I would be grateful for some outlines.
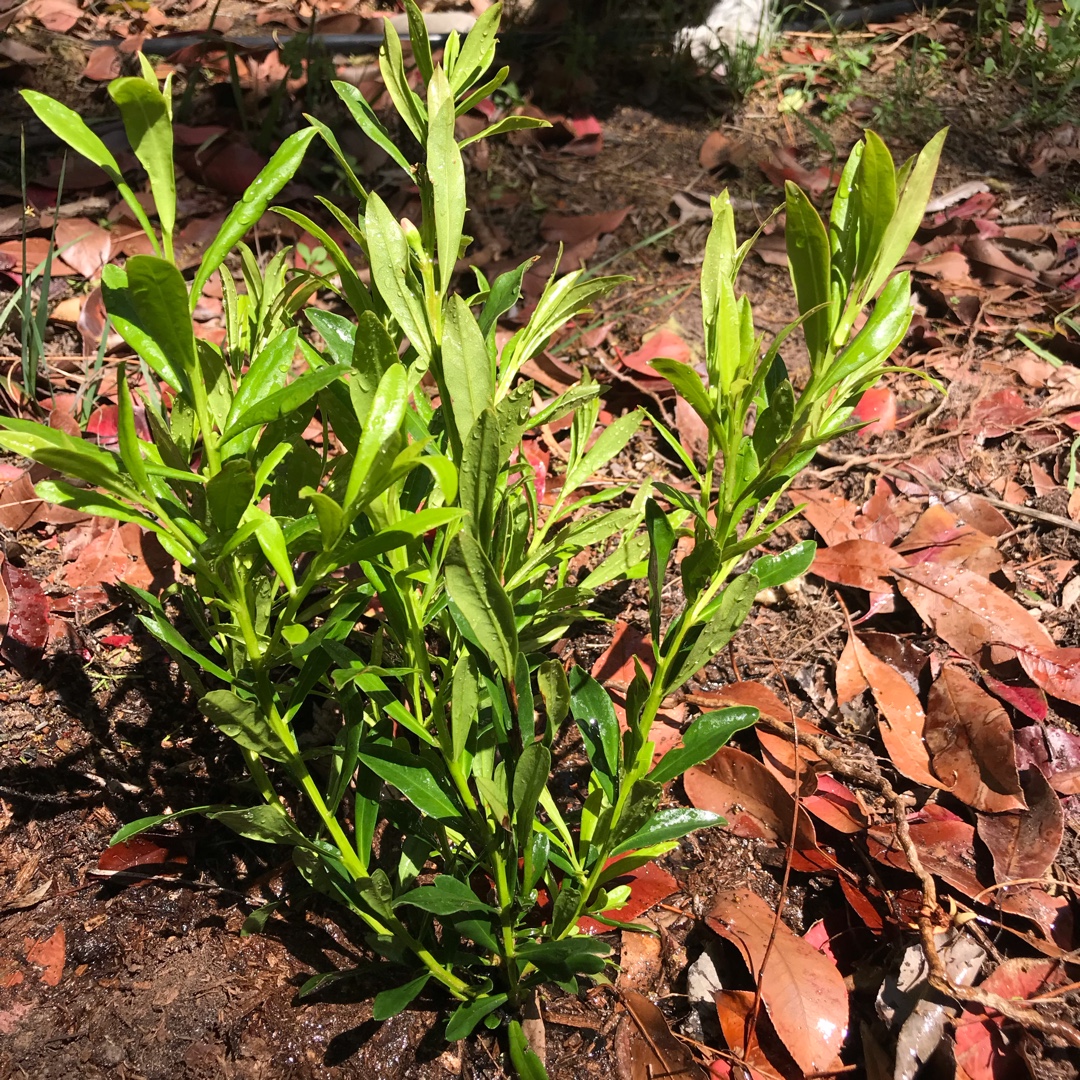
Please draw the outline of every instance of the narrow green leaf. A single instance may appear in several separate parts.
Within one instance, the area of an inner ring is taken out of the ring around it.
[[[466,533],[458,533],[450,544],[444,565],[447,593],[464,617],[480,645],[506,680],[513,679],[518,648],[518,638],[512,606],[493,568],[476,539]]]
[[[214,690],[200,699],[199,706],[210,721],[226,735],[244,748],[256,754],[280,762],[289,760],[289,753],[270,727],[265,717],[261,715],[255,702],[245,700],[229,690]]]
[[[786,242],[790,273],[800,313],[805,316],[803,327],[812,367],[816,370],[826,356],[830,344],[832,317],[830,306],[830,271],[831,257],[829,240],[818,212],[805,194],[789,180],[786,184]]]
[[[383,471],[396,454],[400,436],[400,431],[408,400],[406,368],[398,364],[386,370],[381,378],[350,470],[344,501],[346,516],[350,517],[363,503],[368,492],[375,490],[385,477]]]
[[[311,843],[299,830],[288,815],[280,802],[274,802],[243,809],[233,808],[205,811],[207,819],[218,821],[246,839],[282,845],[312,847]]]
[[[228,808],[218,804],[210,804],[202,806],[194,807],[175,812],[145,816],[129,823],[120,828],[110,839],[110,846],[122,843],[135,836],[149,829],[189,816]]]
[[[480,326],[465,302],[458,294],[449,299],[446,311],[442,347],[442,362],[443,378],[451,400],[442,402],[443,411],[450,414],[461,444],[464,444],[474,423],[484,410],[493,406],[495,394],[495,377],[493,367],[488,355]]]
[[[128,258],[125,265],[127,280],[127,295],[139,326],[157,345],[180,381],[180,386],[192,401],[191,382],[197,375],[197,350],[188,305],[188,290],[180,271],[171,263],[153,256],[136,255]]]
[[[551,753],[542,743],[531,743],[524,748],[514,769],[512,796],[514,827],[519,850],[524,850],[533,829],[535,812],[540,795],[546,784],[551,770]]]
[[[696,370],[688,364],[664,357],[650,361],[650,365],[673,385],[677,391],[695,411],[716,439],[721,440],[723,432],[717,417],[716,407]]]
[[[646,825],[616,847],[611,854],[615,856],[666,841],[677,839],[698,829],[726,824],[726,820],[721,816],[708,811],[680,807],[658,811]]]
[[[333,81],[332,86],[351,114],[358,125],[366,135],[412,178],[415,169],[404,156],[357,87],[342,81]]]
[[[675,536],[674,531],[667,517],[653,499],[649,497],[645,506],[645,521],[650,543],[648,570],[650,593],[649,613],[651,634],[653,642],[658,644],[660,640],[660,622],[662,607],[662,595],[670,556],[675,544]]]
[[[445,1037],[449,1043],[468,1037],[483,1019],[508,1001],[508,993],[498,993],[493,995],[485,995],[460,1005],[451,1016],[447,1023]]]
[[[374,999],[372,1009],[372,1019],[376,1021],[383,1021],[399,1014],[421,993],[431,977],[430,972],[426,972],[420,976],[403,985],[390,990],[385,990],[378,993]]]
[[[479,899],[468,884],[449,875],[441,874],[435,876],[431,884],[416,888],[397,897],[393,906],[408,905],[441,916],[452,915],[464,912],[493,912],[493,908]]]
[[[710,758],[738,732],[752,726],[759,718],[758,710],[750,707],[732,707],[705,713],[695,719],[683,734],[681,746],[668,751],[661,760],[648,775],[648,780],[661,784],[682,775],[690,768]]]
[[[759,589],[758,579],[751,573],[744,573],[731,581],[723,591],[716,606],[716,610],[707,625],[703,628],[688,652],[687,658],[665,688],[668,692],[682,685],[715,657],[734,635],[749,614]]]
[[[549,1076],[541,1060],[530,1046],[519,1021],[511,1020],[508,1027],[508,1040],[511,1063],[518,1080],[549,1080]]]
[[[375,774],[399,791],[421,812],[436,819],[454,820],[461,816],[450,797],[438,783],[423,760],[412,755],[385,746],[370,746],[360,751],[359,758]]]
[[[221,469],[206,485],[206,498],[211,520],[220,534],[231,536],[238,527],[255,494],[255,476],[249,461],[233,459],[224,463]]]
[[[222,436],[222,442],[226,443],[247,431],[283,419],[292,415],[322,390],[341,377],[343,372],[335,366],[305,372],[282,388],[263,397],[229,422]]]
[[[192,284],[190,304],[194,307],[209,277],[220,266],[231,249],[264,214],[270,202],[293,177],[301,164],[307,148],[317,131],[308,127],[300,130],[287,137],[245,192],[240,202],[236,204],[222,225],[216,237],[204,254]]]
[[[760,590],[780,585],[797,578],[806,572],[812,564],[816,550],[815,541],[805,540],[778,554],[761,556],[751,565],[750,572],[758,579]]]
[[[460,252],[466,204],[464,163],[455,138],[456,113],[452,92],[442,67],[436,69],[428,88],[428,103],[429,117],[426,168],[433,192],[440,295],[447,294]]]
[[[609,799],[614,802],[615,785],[620,769],[620,738],[619,723],[607,691],[581,667],[575,667],[570,674],[571,710],[580,729],[589,759]]]
[[[501,431],[497,414],[488,406],[481,413],[463,442],[458,494],[459,504],[466,514],[465,524],[470,534],[484,547],[490,544],[494,529],[494,512],[501,453]]]

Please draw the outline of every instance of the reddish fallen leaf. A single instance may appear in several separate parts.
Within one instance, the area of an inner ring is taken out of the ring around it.
[[[1080,766],[1072,769],[1068,769],[1052,774],[1048,779],[1054,790],[1063,795],[1080,795]]]
[[[1002,1032],[1003,1017],[995,1013],[988,1015],[982,1008],[974,1007],[963,1012],[956,1022],[954,1054],[957,1066],[957,1080],[1011,1080],[1026,1073],[1025,1063],[1018,1050],[1018,1043]],[[980,985],[980,989],[1013,1001],[1024,1001],[1069,984],[1068,974],[1059,962],[1040,958],[1019,957],[1003,961]]]
[[[690,347],[680,335],[670,328],[663,327],[643,340],[641,347],[633,352],[619,356],[622,364],[644,376],[659,379],[657,371],[650,366],[650,361],[660,358],[668,358],[684,363],[690,363],[692,356]]]
[[[972,433],[987,438],[999,438],[1024,425],[1039,415],[1040,410],[1026,403],[1017,391],[1012,388],[998,391],[978,400],[972,407],[971,416]]]
[[[1054,643],[1044,628],[1019,604],[987,580],[969,570],[928,564],[922,564],[898,571],[901,592],[935,633],[961,654],[977,662],[989,651],[991,660],[1006,647],[1003,655],[1006,659],[1021,646],[1034,650],[1053,649]]]
[[[6,610],[3,614],[3,639],[0,645],[0,657],[16,665],[27,662],[43,653],[49,639],[49,600],[31,571],[14,566],[5,560],[0,568],[0,574],[6,595]]]
[[[266,163],[266,159],[252,148],[244,144],[224,139],[219,140],[200,150],[177,148],[177,158],[185,171],[193,179],[234,198],[241,198],[247,191]]]
[[[40,978],[45,985],[55,987],[60,983],[66,958],[66,935],[63,926],[59,926],[49,938],[39,940],[27,939],[27,962],[43,968]]]
[[[1006,683],[993,677],[986,672],[982,672],[983,680],[986,686],[991,692],[1024,715],[1039,722],[1045,720],[1048,714],[1048,705],[1046,697],[1042,690],[1033,687]]]
[[[1041,688],[1054,697],[1076,704],[1080,704],[1080,648],[1030,648],[1022,647],[1016,651],[1026,674]]]
[[[55,524],[71,524],[89,519],[87,515],[71,509],[45,502],[37,497],[34,487],[35,474],[40,478],[46,471],[42,466],[32,466],[29,470],[17,472],[16,478],[0,487],[0,526],[15,532],[28,529],[40,523]]]
[[[83,77],[97,82],[108,82],[118,77],[122,69],[122,55],[117,47],[105,44],[94,48],[88,56],[86,65],[83,71]]]
[[[762,1008],[758,1013],[750,1041],[746,1044],[746,1024],[756,996],[753,991],[721,990],[714,993],[718,1016],[725,1041],[743,1068],[749,1071],[751,1080],[789,1080],[803,1074],[777,1034],[766,1009]]]
[[[1045,724],[1036,724],[1019,730],[1016,734],[1018,768],[1022,769],[1035,767],[1052,782],[1055,775],[1080,768],[1080,736],[1070,733],[1059,727]]]
[[[113,634],[109,635],[105,635],[98,639],[99,643],[114,648],[119,648],[129,646],[133,641],[132,635],[122,634]]]
[[[675,428],[684,447],[698,464],[704,464],[708,453],[709,435],[707,425],[683,397],[678,396],[675,401]]]
[[[614,231],[622,224],[632,207],[625,208],[594,214],[568,216],[551,213],[546,214],[540,224],[540,236],[547,242],[575,245]]]
[[[830,548],[847,541],[863,538],[853,523],[859,512],[859,508],[849,501],[828,491],[816,489],[791,489],[789,493],[792,500],[796,505],[806,503],[801,512]]]
[[[26,237],[25,244],[25,263],[23,257],[23,240],[11,240],[0,243],[0,268],[8,268],[10,276],[33,272],[51,256],[51,267],[53,277],[73,276],[76,272],[53,250],[48,237]]]
[[[1027,807],[1022,810],[998,814],[978,813],[977,830],[980,838],[990,851],[993,861],[995,882],[1000,885],[1025,879],[1042,879],[1056,860],[1064,835],[1064,819],[1060,801],[1050,784],[1038,769],[1031,768],[1024,771],[1021,779]]]
[[[685,794],[693,806],[720,814],[728,820],[728,827],[734,835],[777,843],[787,843],[795,815],[794,800],[775,776],[757,759],[733,747],[722,747],[711,759],[687,771],[683,778]],[[795,846],[811,851],[817,848],[813,824],[800,806]]]
[[[1001,705],[954,666],[947,666],[931,688],[928,696],[925,734],[933,771],[954,796],[977,810],[993,813],[1026,809],[1014,758],[1015,746],[1011,722]]]
[[[173,562],[152,533],[144,532],[137,524],[93,519],[81,533],[71,535],[64,552],[66,558],[75,557],[64,569],[64,580],[69,587],[82,593],[93,593],[105,597],[102,585],[124,582],[145,589],[163,586],[171,579]],[[89,602],[88,596],[83,596],[84,602]]]
[[[983,497],[974,493],[945,491],[942,496],[945,505],[961,522],[970,525],[986,535],[999,537],[1012,531],[1012,525],[1003,514]]]
[[[896,429],[897,413],[897,402],[893,391],[886,387],[875,387],[864,392],[853,412],[851,418],[854,422],[867,424],[859,433],[860,438],[867,439]]]
[[[722,890],[707,917],[709,926],[737,947],[753,977],[760,975],[760,993],[776,1032],[799,1067],[807,1073],[831,1069],[847,1035],[849,1016],[848,996],[843,977],[829,960],[780,921],[772,938],[775,916],[771,907],[748,888]],[[772,947],[762,971],[771,940]]]
[[[186,863],[187,859],[182,853],[173,854],[168,847],[149,837],[142,835],[128,841],[113,845],[103,851],[98,860],[97,870],[108,873],[116,873],[129,870],[138,866]]]
[[[639,661],[647,674],[655,668],[655,660],[650,636],[632,624],[617,620],[611,644],[598,658],[591,670],[592,677],[606,686],[625,692],[636,675],[635,658]]]
[[[834,184],[833,172],[829,166],[823,166],[810,171],[798,161],[793,150],[785,147],[773,149],[770,156],[757,162],[758,166],[773,185],[782,190],[789,179],[814,197],[821,195]]]
[[[932,562],[940,564],[962,566],[986,577],[1000,569],[1003,559],[997,550],[995,538],[959,521],[942,503],[930,505],[896,548],[906,555],[911,563]]]
[[[99,276],[101,269],[110,260],[112,245],[110,233],[85,217],[60,218],[56,223],[56,245],[62,252],[64,261],[84,277],[89,279]]]
[[[632,923],[658,903],[679,890],[679,884],[675,878],[655,863],[649,863],[613,880],[607,885],[609,889],[620,884],[629,884],[632,888],[631,897],[624,907],[603,912],[604,917],[623,923]],[[578,924],[584,932],[592,934],[609,932],[611,927],[585,916]]]
[[[941,783],[931,772],[928,750],[924,740],[925,715],[917,696],[903,676],[889,665],[877,658],[853,633],[849,639],[852,657],[872,693],[879,710],[878,725],[881,737],[892,763],[903,775],[917,783],[933,787],[942,787]]]
[[[662,950],[662,941],[656,933],[644,933],[625,929],[621,934],[619,957],[619,973],[615,984],[620,991],[630,989],[645,993],[655,990],[663,973]]]
[[[893,586],[892,570],[897,567],[906,567],[908,562],[902,554],[883,544],[863,539],[852,539],[816,551],[811,572],[824,579],[835,583],[876,593],[891,591]]]
[[[71,30],[83,16],[79,6],[71,0],[30,0],[22,9],[22,14],[36,18],[46,29],[59,33],[65,33]]]

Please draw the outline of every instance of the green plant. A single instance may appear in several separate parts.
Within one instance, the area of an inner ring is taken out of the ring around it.
[[[445,1029],[452,1040],[505,1013],[508,1053],[520,1075],[543,1075],[513,1014],[541,984],[605,978],[609,947],[576,929],[584,914],[603,920],[630,897],[620,877],[671,850],[683,835],[722,820],[705,812],[661,805],[665,785],[756,719],[755,709],[724,709],[695,718],[678,746],[654,764],[650,729],[664,698],[709,664],[746,618],[758,590],[805,571],[814,553],[810,543],[736,567],[775,530],[777,501],[819,444],[850,429],[849,414],[905,333],[911,316],[908,275],[889,278],[923,215],[944,133],[897,172],[882,141],[870,134],[849,158],[827,228],[799,188],[787,186],[787,240],[800,318],[765,351],[735,277],[751,242],[737,245],[729,200],[717,198],[702,278],[707,377],[669,359],[654,362],[709,428],[708,465],[700,471],[672,434],[658,427],[697,484],[696,497],[670,486],[590,490],[585,483],[632,440],[644,417],[634,411],[598,430],[599,387],[590,380],[546,401],[520,371],[565,323],[626,278],[551,277],[528,323],[498,350],[496,321],[517,302],[527,263],[461,296],[453,289],[465,218],[465,174],[453,120],[500,85],[508,70],[488,78],[500,8],[490,7],[464,42],[452,35],[435,65],[419,11],[409,3],[413,54],[427,94],[412,90],[398,38],[389,31],[379,57],[389,94],[423,156],[409,162],[353,86],[334,84],[356,121],[418,185],[423,218],[401,221],[352,173],[332,131],[319,121],[284,144],[187,284],[167,257],[139,256],[104,276],[105,301],[115,327],[163,385],[142,390],[154,441],[138,439],[127,379],[119,378],[119,452],[112,453],[27,421],[1,420],[0,444],[88,484],[45,481],[42,497],[152,529],[189,575],[163,600],[139,592],[143,622],[178,662],[207,719],[238,744],[250,774],[254,805],[205,806],[141,819],[119,830],[116,841],[183,814],[202,813],[249,838],[288,846],[301,877],[365,923],[371,948],[407,973],[406,982],[375,997],[375,1018],[389,1017],[434,983],[458,1003]],[[263,269],[241,244],[244,295],[222,274],[227,334],[223,350],[193,338],[189,312],[205,281],[296,167],[304,144],[318,132],[338,159],[361,208],[358,221],[323,202],[364,254],[369,273],[362,277],[333,239],[306,215],[279,209],[323,245],[336,277],[288,272],[281,252]],[[629,686],[624,728],[605,690],[585,672],[547,657],[544,647],[589,613],[594,590],[619,577],[648,576],[654,657]],[[556,496],[543,500],[521,445],[527,432],[570,416],[569,450]],[[574,796],[552,781],[552,747],[572,717],[590,762]],[[680,568],[685,605],[664,627],[659,593],[679,535],[694,535],[695,547]],[[319,353],[298,332],[302,298],[317,286],[335,289],[354,317],[311,309],[304,314],[327,346]],[[812,377],[796,396],[779,351],[797,326],[806,334]],[[609,554],[577,581],[570,560],[589,547]],[[317,414],[324,434],[313,448],[301,436]],[[245,930],[262,927],[279,903],[255,911]],[[512,116],[482,134],[536,123]],[[65,118],[59,132],[70,141],[86,137]],[[863,328],[852,336],[857,316],[877,298]],[[297,353],[307,369],[288,379]]]

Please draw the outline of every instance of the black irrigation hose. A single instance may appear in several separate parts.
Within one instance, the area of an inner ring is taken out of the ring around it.
[[[151,55],[167,57],[188,48],[203,45],[214,48],[253,52],[278,48],[296,38],[306,39],[332,53],[360,53],[377,52],[383,41],[383,35],[372,33],[334,34],[282,32],[278,33],[229,37],[210,33],[171,35],[147,39],[143,49]],[[783,23],[784,30],[806,30],[845,29],[875,22],[890,21],[923,5],[914,0],[889,0],[883,3],[840,11],[827,18],[814,13]],[[550,39],[557,37],[557,32],[509,28],[502,36],[504,41],[517,38]],[[88,42],[91,46],[119,45],[121,39],[99,39]],[[431,44],[436,47],[443,46],[448,34],[431,34]]]

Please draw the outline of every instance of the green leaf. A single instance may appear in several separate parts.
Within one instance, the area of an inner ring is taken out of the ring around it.
[[[218,473],[207,482],[206,489],[207,505],[212,522],[219,533],[229,536],[235,532],[248,508],[255,493],[255,475],[248,460],[234,460],[226,461]]]
[[[605,969],[611,949],[604,941],[590,936],[577,936],[539,942],[524,941],[518,948],[518,957],[535,965],[550,978],[565,980],[577,974],[598,974]]]
[[[150,493],[151,487],[135,425],[133,408],[130,391],[127,380],[125,367],[122,363],[118,370],[117,384],[118,426],[118,435],[121,458],[137,489],[145,494]]]
[[[430,972],[426,972],[417,978],[394,989],[381,991],[374,999],[372,1009],[372,1019],[376,1021],[386,1020],[401,1013],[422,991],[431,977]]]
[[[390,312],[420,356],[426,362],[430,362],[433,351],[432,336],[423,304],[422,292],[411,269],[410,251],[401,227],[380,197],[373,192],[368,201],[365,214],[365,225],[368,238],[371,271],[378,291]]]
[[[651,361],[650,365],[673,385],[677,391],[694,410],[706,425],[710,432],[717,441],[722,440],[723,432],[717,417],[716,406],[697,371],[689,364],[666,358],[659,358]]]
[[[564,668],[558,660],[550,659],[541,664],[537,674],[537,681],[547,714],[548,724],[546,741],[550,741],[569,713],[570,703],[570,688]]]
[[[660,623],[662,607],[662,593],[671,552],[675,544],[675,536],[674,531],[667,517],[653,499],[649,497],[645,506],[645,521],[650,543],[648,570],[650,593],[649,613],[651,634],[654,642],[660,642]]]
[[[441,916],[453,915],[463,912],[493,912],[493,908],[479,899],[468,884],[449,875],[441,874],[435,876],[431,884],[416,888],[396,898],[393,906],[408,905]]]
[[[155,252],[160,252],[156,234],[146,214],[131,188],[124,180],[116,160],[102,141],[86,124],[76,112],[51,97],[33,90],[25,89],[19,92],[42,123],[77,153],[106,172],[152,243]]]
[[[192,381],[197,375],[197,350],[188,305],[188,291],[182,275],[175,265],[155,256],[136,255],[128,258],[125,265],[127,280],[127,295],[139,327],[155,342],[178,379],[189,400],[193,402]]]
[[[453,65],[450,75],[450,81],[455,95],[470,87],[490,67],[494,57],[496,44],[496,36],[501,18],[502,4],[496,3],[487,8],[479,17],[467,36]]]
[[[357,317],[372,308],[373,302],[369,292],[361,280],[348,257],[334,238],[308,216],[285,207],[274,207],[274,212],[298,224],[322,246],[330,258],[339,277],[343,294]],[[331,314],[310,307],[306,312],[309,318],[313,316]]]
[[[499,993],[492,995],[485,995],[460,1005],[451,1016],[447,1023],[445,1037],[449,1043],[468,1037],[482,1020],[507,1002],[509,994]]]
[[[751,565],[750,571],[758,580],[760,589],[778,586],[795,579],[807,572],[813,561],[816,550],[816,542],[807,540],[798,543],[778,554],[761,556]]]
[[[218,821],[246,839],[275,844],[311,847],[311,842],[298,830],[280,802],[272,802],[244,809],[229,808],[204,812],[208,819]]]
[[[519,1021],[511,1020],[508,1026],[508,1044],[511,1061],[517,1080],[551,1080],[541,1060],[531,1048]]]
[[[524,748],[514,769],[512,795],[514,827],[519,850],[524,850],[533,829],[535,810],[541,794],[547,782],[551,769],[551,753],[542,743],[531,743]]]
[[[120,474],[118,457],[103,449],[37,422],[8,417],[0,417],[0,428],[6,429],[0,436],[0,445],[15,453],[50,466],[65,474],[125,495],[133,491]]]
[[[323,389],[341,377],[342,373],[338,368],[332,366],[305,372],[282,388],[262,398],[228,424],[222,436],[223,443],[252,428],[256,428],[290,416],[297,411]]]
[[[291,596],[296,593],[296,583],[288,551],[287,542],[281,525],[277,519],[264,511],[257,508],[251,512],[258,523],[255,530],[255,536],[264,555]]]
[[[210,721],[226,735],[247,750],[275,761],[287,761],[290,755],[254,702],[245,700],[229,690],[214,690],[200,699],[199,706]]]
[[[731,581],[720,595],[715,612],[687,652],[687,658],[665,688],[667,692],[681,686],[710,662],[729,641],[748,616],[759,588],[758,579],[751,573],[744,573]]]
[[[566,490],[576,489],[623,449],[637,431],[644,418],[644,412],[640,409],[636,409],[619,418],[604,428],[588,451],[568,470],[565,481]]]
[[[349,83],[341,81],[333,81],[332,86],[358,125],[366,135],[411,177],[414,173],[414,167],[403,155],[358,88]]]
[[[897,209],[896,172],[891,154],[880,138],[871,129],[865,132],[865,144],[851,197],[851,210],[856,216],[858,246],[853,281],[861,282],[868,277],[878,257],[884,237]]]
[[[135,154],[148,175],[155,208],[164,236],[170,239],[174,231],[176,218],[176,193],[173,160],[173,131],[169,104],[155,82],[151,84],[139,76],[114,79],[108,86],[108,92],[119,108],[128,139]],[[167,253],[172,240],[166,239]]]
[[[384,40],[379,52],[379,64],[384,83],[398,113],[418,143],[425,144],[424,131],[426,125],[426,111],[422,101],[410,86],[405,69],[402,46],[397,32],[388,20],[384,22]]]
[[[570,674],[571,710],[582,734],[587,754],[610,801],[614,802],[615,784],[620,768],[620,736],[618,720],[607,691],[581,667],[575,667]]]
[[[462,149],[480,140],[514,131],[536,129],[549,127],[551,122],[537,118],[517,115],[506,117],[463,139],[458,145]]]
[[[236,204],[222,225],[216,237],[204,254],[192,284],[190,304],[193,308],[211,274],[218,269],[231,249],[264,214],[270,202],[293,177],[300,166],[309,144],[318,132],[309,126],[287,137],[245,192],[240,202]]]
[[[480,542],[482,547],[490,544],[494,529],[494,508],[500,464],[502,436],[498,415],[489,407],[482,411],[463,442],[459,480],[458,502],[466,514],[465,524],[470,534]]]
[[[440,294],[447,295],[460,251],[466,204],[464,163],[455,138],[456,111],[452,92],[442,67],[436,69],[428,88],[428,105],[429,117],[426,167],[433,194]]]
[[[350,517],[365,501],[371,491],[378,489],[384,479],[386,467],[396,454],[401,426],[408,402],[407,373],[403,365],[397,364],[384,372],[373,399],[367,423],[364,427],[349,475],[344,501],[346,516]]]
[[[139,356],[155,374],[175,390],[187,392],[187,384],[173,368],[159,344],[142,325],[129,295],[127,274],[115,265],[109,264],[102,268],[102,298],[111,323],[124,340]],[[179,410],[174,406],[172,420],[174,430],[178,421]],[[186,399],[188,406],[191,399]]]
[[[500,317],[510,311],[521,297],[521,286],[525,274],[536,261],[536,256],[524,262],[513,270],[502,273],[493,282],[478,320],[482,333],[487,337],[494,329]]]
[[[150,616],[141,613],[137,616],[143,624],[167,649],[195,663],[205,671],[227,683],[231,683],[234,679],[228,672],[193,648],[166,619],[163,614],[159,615],[156,611]]]
[[[488,356],[481,328],[465,302],[458,294],[449,299],[446,311],[442,347],[442,361],[443,377],[450,400],[442,403],[443,410],[451,415],[460,443],[464,444],[477,418],[494,404],[495,380],[493,366]]]
[[[134,836],[157,826],[197,814],[204,814],[211,811],[227,809],[219,804],[208,805],[188,808],[180,811],[146,816],[126,824],[115,833],[110,840],[110,846],[125,842]]]
[[[448,795],[435,779],[426,763],[421,759],[393,748],[381,746],[370,746],[360,751],[359,758],[375,774],[398,790],[420,811],[430,817],[453,821],[461,815]]]
[[[703,828],[726,824],[726,820],[721,816],[708,811],[680,807],[658,811],[644,827],[621,843],[610,853],[614,856],[666,841],[677,839],[693,831]]]
[[[683,734],[682,745],[668,752],[648,775],[649,780],[661,784],[681,775],[695,765],[712,757],[737,732],[753,725],[759,718],[758,709],[738,706],[714,711],[703,714],[693,721]]]
[[[470,535],[462,532],[456,535],[449,546],[444,566],[447,593],[468,624],[479,644],[507,681],[513,679],[518,648],[518,638],[513,609],[493,567],[477,541]]]
[[[829,307],[831,254],[829,240],[820,216],[806,195],[789,180],[786,184],[786,243],[791,277],[800,313],[805,316],[803,327],[812,366],[815,371],[827,354],[830,346],[832,314]]]

